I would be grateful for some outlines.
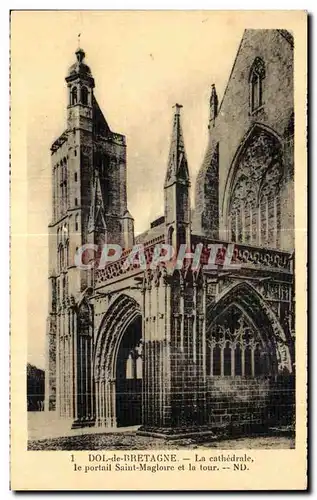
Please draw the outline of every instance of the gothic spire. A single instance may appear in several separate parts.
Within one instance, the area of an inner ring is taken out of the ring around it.
[[[215,120],[217,116],[218,112],[218,98],[216,90],[215,84],[212,84],[211,94],[210,99],[210,112],[209,129],[210,127],[215,125]]]
[[[165,181],[165,187],[170,185],[179,180],[189,182],[188,164],[184,144],[182,129],[180,119],[180,112],[182,105],[176,103],[173,107],[175,109],[173,127],[171,143],[169,155],[168,160],[168,164],[166,176]]]

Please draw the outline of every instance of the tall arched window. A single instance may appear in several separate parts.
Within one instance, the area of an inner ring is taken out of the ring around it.
[[[88,90],[86,86],[82,86],[81,89],[81,103],[84,105],[88,105]]]
[[[251,112],[253,112],[263,105],[263,83],[265,76],[265,64],[261,58],[257,57],[254,61],[250,73],[250,104]]]
[[[71,93],[71,104],[73,105],[77,104],[78,99],[77,94],[77,88],[76,86],[72,88]]]
[[[234,242],[266,246],[275,248],[279,248],[280,236],[280,191],[283,179],[283,172],[282,149],[278,140],[267,131],[257,129],[248,140],[239,157],[233,182],[228,211],[228,222],[229,238]]]

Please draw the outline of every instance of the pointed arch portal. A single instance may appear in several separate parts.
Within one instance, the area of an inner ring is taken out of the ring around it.
[[[97,424],[105,427],[128,426],[141,424],[142,373],[142,321],[140,307],[136,301],[126,295],[120,295],[110,305],[101,323],[97,337],[94,366]]]

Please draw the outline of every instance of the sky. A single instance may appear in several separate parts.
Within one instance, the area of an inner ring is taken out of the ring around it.
[[[152,220],[163,213],[163,186],[172,127],[173,105],[177,102],[182,104],[182,126],[192,185],[193,195],[196,176],[202,162],[208,138],[209,97],[212,83],[215,83],[220,102],[244,31],[244,21],[233,14],[207,11],[169,12],[78,12],[13,12],[12,37],[19,46],[19,54],[11,63],[17,65],[27,104],[28,233],[29,249],[27,266],[30,285],[28,291],[28,362],[45,368],[45,339],[48,308],[48,243],[47,228],[51,215],[51,178],[50,145],[66,128],[67,92],[65,78],[68,68],[74,61],[80,32],[80,44],[86,53],[85,61],[90,67],[95,80],[95,95],[111,129],[126,136],[127,150],[128,207],[135,220],[135,233],[143,232]]]

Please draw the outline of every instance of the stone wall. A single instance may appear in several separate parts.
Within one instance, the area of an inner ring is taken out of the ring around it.
[[[247,377],[207,377],[207,409],[209,417],[209,425],[219,433],[249,433],[253,431],[267,431],[268,427],[278,427],[292,424],[295,404],[295,381],[293,376],[276,377],[278,378],[268,377],[251,378]]]

